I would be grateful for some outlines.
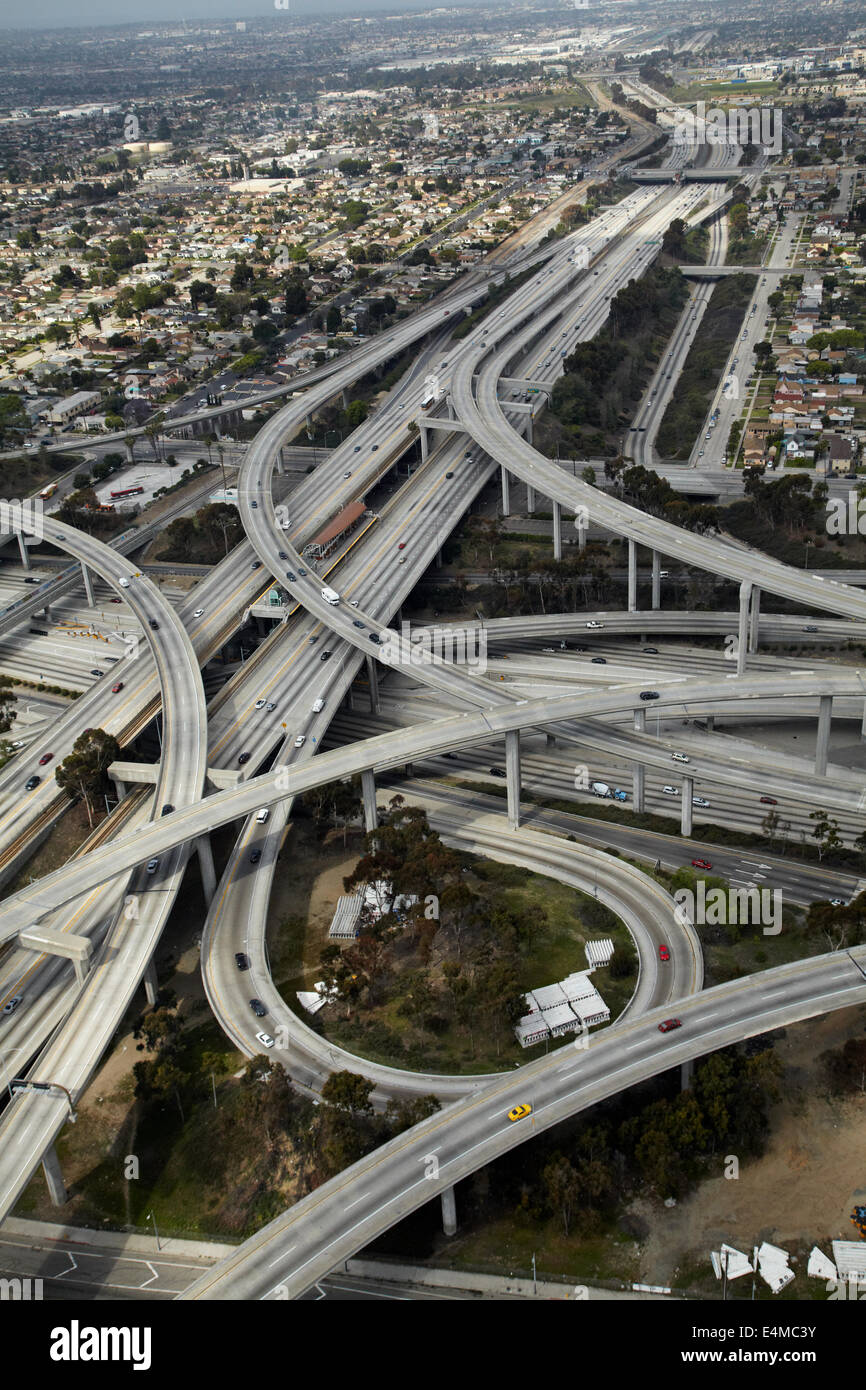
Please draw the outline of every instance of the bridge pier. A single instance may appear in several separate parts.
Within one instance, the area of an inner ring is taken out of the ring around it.
[[[531,409],[525,416],[526,423],[525,436],[526,441],[532,446],[533,444],[533,417]]]
[[[633,714],[633,727],[635,732],[642,733],[646,733],[646,709],[642,706],[634,709]]]
[[[578,547],[580,552],[584,551],[586,547],[587,537],[587,525],[585,520],[583,511],[579,511],[576,520],[576,525],[578,533]]]
[[[527,510],[528,514],[532,514],[535,510],[536,503],[535,496],[535,488],[527,484]]]
[[[706,720],[706,728],[707,732],[714,732],[715,726],[715,715],[707,715]]]
[[[378,823],[377,812],[375,776],[372,769],[364,769],[361,773],[361,783],[364,817],[365,831],[369,832],[375,829]]]
[[[284,472],[283,448],[281,446],[277,451],[275,458],[275,471],[277,475],[282,475]]]
[[[511,730],[506,732],[505,737],[506,770],[507,782],[507,813],[509,828],[515,830],[519,828],[520,818],[520,730]]]
[[[22,565],[29,572],[32,567],[30,556],[23,532],[20,531],[16,533]]]
[[[197,838],[196,845],[202,882],[202,886],[206,905],[209,907],[213,900],[216,892],[217,883],[211,843],[209,835],[205,834]]]
[[[691,836],[693,825],[693,807],[692,802],[694,782],[692,777],[687,776],[683,778],[682,793],[681,818],[681,836],[686,837]]]
[[[643,813],[645,806],[645,768],[643,763],[634,763],[632,767],[633,777],[633,808],[636,813]]]
[[[114,785],[118,803],[123,800],[127,793],[127,788],[125,782],[115,777],[110,777]]]
[[[758,652],[761,591],[759,586],[755,586],[752,593],[749,638],[749,652],[754,653]]]
[[[630,537],[628,543],[628,613],[634,613],[637,609],[637,549],[636,542]]]
[[[562,560],[562,538],[561,507],[559,502],[553,501],[553,538],[554,560]]]
[[[819,704],[815,761],[815,775],[822,777],[826,775],[831,724],[833,695],[820,695]]]
[[[451,1237],[457,1233],[457,1222],[455,1192],[453,1185],[442,1190],[441,1197],[441,1202],[443,1226],[443,1231],[446,1236]]]
[[[508,472],[504,465],[501,465],[502,512],[504,517],[510,515],[510,481]]]
[[[341,396],[342,406],[344,410],[348,409],[350,402],[349,392],[347,387],[342,388]]]
[[[370,712],[377,715],[380,713],[377,666],[375,659],[368,655],[366,659],[369,683],[370,699]]]
[[[737,676],[745,674],[747,652],[749,611],[752,585],[750,581],[745,580],[740,584],[739,599],[739,610],[736,658],[737,662]]]
[[[652,553],[652,575],[651,580],[652,586],[651,607],[654,611],[660,609],[660,553],[654,550]]]
[[[680,1074],[680,1086],[681,1092],[688,1090],[691,1084],[694,1068],[694,1058],[681,1063]]]
[[[156,970],[153,958],[152,957],[143,976],[143,982],[147,1001],[152,1007],[155,1003],[158,992],[158,983]]]
[[[419,433],[421,449],[421,459],[422,463],[427,460],[429,452],[429,431],[424,424],[419,424]]]
[[[861,738],[866,738],[866,699],[864,699],[862,722],[861,723]]]
[[[81,569],[87,601],[88,605],[92,608],[95,604],[92,581],[89,570],[84,562],[81,562]]]
[[[51,1202],[56,1206],[64,1206],[68,1200],[68,1196],[55,1146],[51,1144],[42,1155],[42,1166]]]

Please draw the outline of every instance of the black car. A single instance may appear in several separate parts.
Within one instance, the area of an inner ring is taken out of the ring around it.
[[[326,650],[321,653],[320,658],[321,661],[325,661],[329,659],[332,654],[329,650]]]
[[[97,669],[92,669],[90,674],[95,677],[101,677],[105,674],[101,670]]]
[[[640,691],[640,699],[645,701],[660,698],[659,692],[646,690],[648,691]]]
[[[25,785],[25,790],[30,791],[34,789],[40,784],[41,778],[35,774],[29,778]]]
[[[596,657],[592,659],[592,664],[607,664],[606,659],[602,657]]]
[[[284,560],[288,560],[288,555],[284,552],[281,549],[278,553],[280,559]]]
[[[381,644],[381,639],[377,633],[369,633],[369,639],[376,644]]]
[[[252,500],[250,505],[252,509],[257,509],[258,503],[254,500]]]
[[[286,578],[291,582],[297,582],[297,576],[291,571],[286,571]]]
[[[506,773],[504,769],[497,767],[492,767],[488,769],[490,775],[503,778],[506,777]]]
[[[447,479],[452,479],[454,475],[452,471],[447,471],[445,475],[446,480]]]
[[[310,644],[316,643],[319,639],[320,634],[312,634],[308,640]]]
[[[643,654],[655,655],[659,654],[657,648],[653,647],[647,647],[643,649]]]
[[[254,864],[258,862],[261,858],[261,850],[257,849],[252,851],[249,858],[250,863]]]
[[[155,619],[150,619],[149,624],[150,628],[155,631],[159,630],[159,622]]]
[[[238,756],[238,762],[240,766],[248,762],[250,758],[250,754],[248,752],[244,752]]]
[[[175,808],[173,804],[169,803],[165,803],[162,808],[161,815],[164,816],[174,812]]]
[[[254,570],[261,568],[261,561],[257,560],[251,563],[251,569]]]
[[[259,999],[254,998],[249,1001],[252,1010],[257,1017],[263,1017],[267,1015],[267,1011],[265,1007]]]
[[[359,620],[355,619],[357,620],[353,620],[353,626],[359,629],[364,629],[365,624]]]
[[[299,567],[299,572],[298,570],[299,577],[307,577],[307,571],[303,567]]]
[[[379,447],[378,444],[373,444],[372,447],[372,451],[377,451]]]
[[[234,953],[237,967],[241,970],[245,970],[249,969],[249,962],[247,957],[243,952]]]

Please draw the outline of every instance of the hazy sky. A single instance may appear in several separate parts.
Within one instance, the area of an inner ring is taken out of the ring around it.
[[[149,21],[168,21],[236,18],[240,19],[274,14],[274,0],[29,0],[22,6],[11,0],[0,0],[0,29],[130,24],[145,24]],[[364,11],[394,13],[402,10],[425,8],[431,0],[328,0],[290,0],[289,11],[326,14]]]

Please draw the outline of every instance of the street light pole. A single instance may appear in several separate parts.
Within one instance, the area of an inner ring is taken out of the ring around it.
[[[152,1211],[147,1214],[146,1219],[150,1218],[153,1224],[157,1247],[158,1252],[161,1248],[159,1235],[154,1215]]]

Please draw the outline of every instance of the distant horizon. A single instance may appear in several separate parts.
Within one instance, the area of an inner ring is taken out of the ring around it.
[[[416,12],[438,8],[434,0],[373,0],[289,0],[289,10],[277,9],[273,0],[119,0],[83,0],[73,8],[67,0],[31,0],[24,15],[20,12],[6,17],[0,11],[0,33],[46,30],[101,28],[119,28],[136,25],[194,24],[261,19],[273,16],[286,20],[294,13],[307,17],[317,15],[324,18],[353,13],[388,14]],[[460,0],[447,8],[461,9],[489,3],[489,0]]]

